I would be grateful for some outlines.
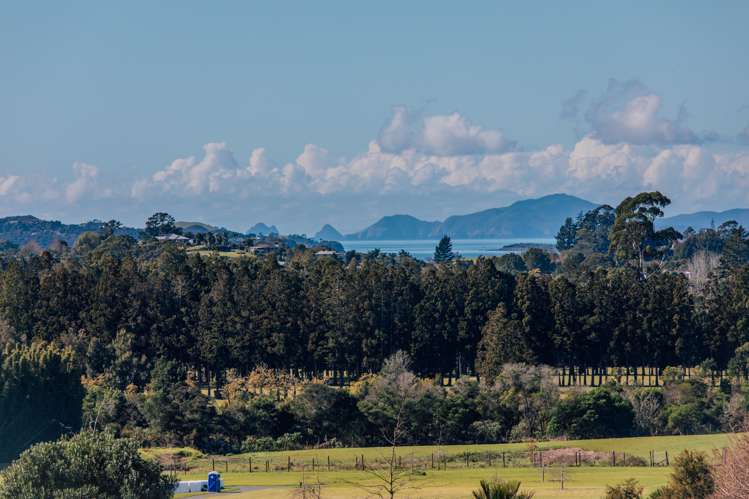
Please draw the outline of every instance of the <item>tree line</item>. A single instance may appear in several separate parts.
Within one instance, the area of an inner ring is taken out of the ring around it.
[[[586,268],[571,273],[516,272],[505,268],[502,259],[480,258],[471,263],[426,264],[405,256],[363,256],[347,262],[300,253],[281,266],[275,259],[228,259],[190,255],[177,248],[166,246],[155,249],[138,247],[131,252],[93,251],[83,259],[57,259],[48,254],[4,261],[0,270],[0,337],[4,343],[56,342],[74,349],[90,377],[111,370],[122,374],[122,383],[143,386],[155,359],[165,357],[221,383],[228,368],[247,373],[259,365],[291,371],[309,379],[329,370],[339,379],[379,370],[384,359],[398,351],[408,352],[419,376],[447,376],[478,372],[489,376],[501,363],[518,361],[568,367],[647,366],[663,368],[670,365],[695,366],[707,361],[724,370],[738,347],[749,340],[749,267],[742,265],[712,276],[697,295],[683,272],[661,271],[644,275],[636,268],[624,266]]]

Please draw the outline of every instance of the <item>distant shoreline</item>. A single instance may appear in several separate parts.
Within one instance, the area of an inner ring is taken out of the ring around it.
[[[527,250],[532,248],[536,248],[548,251],[556,252],[556,248],[554,244],[546,243],[528,243],[524,242],[522,243],[517,243],[505,245],[500,248],[500,250],[505,251],[520,251]]]

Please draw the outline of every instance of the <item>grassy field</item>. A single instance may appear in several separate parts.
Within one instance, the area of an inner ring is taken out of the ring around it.
[[[248,257],[253,256],[246,252],[237,250],[235,251],[218,251],[202,249],[191,249],[193,248],[187,250],[187,253],[198,254],[203,257],[216,256],[227,257],[231,258]]]
[[[501,478],[521,480],[524,488],[536,490],[536,498],[601,498],[607,484],[616,484],[628,478],[636,478],[649,491],[666,482],[671,469],[666,466],[648,467],[610,466],[607,461],[591,466],[552,466],[545,469],[543,482],[540,468],[531,466],[530,460],[526,457],[505,468],[496,456],[504,451],[527,456],[530,446],[524,443],[510,444],[400,447],[397,454],[403,458],[403,467],[409,470],[410,462],[416,462],[409,489],[403,490],[399,498],[469,498],[481,479]],[[357,448],[245,454],[229,456],[204,456],[188,449],[148,449],[145,453],[154,457],[163,457],[180,452],[190,471],[178,474],[182,478],[196,479],[204,477],[213,466],[220,471],[228,486],[265,486],[269,489],[231,495],[240,498],[290,498],[300,482],[321,483],[324,499],[372,497],[361,487],[378,483],[369,473],[354,469],[356,461],[363,455],[367,463],[381,462],[386,450],[381,448]],[[607,453],[612,451],[648,458],[650,451],[655,451],[660,459],[667,451],[672,458],[684,449],[701,450],[709,454],[728,445],[730,435],[713,435],[646,437],[569,441],[540,442],[534,445],[540,450],[570,448]],[[451,456],[447,469],[431,469],[431,454]],[[561,489],[560,475],[564,468],[565,486]],[[480,456],[495,455],[491,464]],[[472,457],[467,467],[464,458],[466,452]],[[327,457],[332,461],[332,471],[327,470]],[[312,472],[312,458],[317,462],[316,471]],[[265,471],[265,461],[271,463],[269,472]],[[250,458],[253,464],[253,472],[248,472]],[[286,471],[290,459],[292,463],[291,471]]]
[[[545,480],[541,481],[540,470],[535,468],[488,469],[484,468],[427,472],[422,476],[416,476],[398,496],[404,498],[436,498],[471,498],[471,491],[477,488],[480,480],[496,478],[521,480],[524,489],[536,491],[535,499],[570,498],[583,499],[601,498],[607,484],[615,484],[630,478],[637,478],[648,492],[665,483],[670,472],[669,468],[623,468],[590,467],[586,468],[565,469],[565,483],[563,491],[559,479],[560,469],[546,469]],[[277,499],[293,497],[294,491],[303,478],[301,472],[274,472],[270,473],[231,473],[224,476],[227,486],[242,485],[263,485],[271,488],[257,491],[232,494],[232,497],[252,499]],[[306,473],[304,477],[308,483],[316,483],[318,479],[322,486],[322,497],[328,499],[348,499],[373,497],[371,493],[363,489],[363,485],[374,485],[378,482],[365,472],[334,472]],[[191,479],[203,478],[204,475],[190,474]]]

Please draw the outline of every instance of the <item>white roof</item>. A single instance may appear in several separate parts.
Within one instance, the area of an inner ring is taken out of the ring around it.
[[[170,235],[157,236],[156,239],[162,241],[187,241],[191,240],[187,237],[176,234],[168,234]]]

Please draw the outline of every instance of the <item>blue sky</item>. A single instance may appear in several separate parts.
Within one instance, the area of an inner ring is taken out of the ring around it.
[[[347,230],[358,229],[382,215],[401,211],[432,219],[505,204],[519,198],[563,191],[611,203],[637,189],[660,188],[673,197],[676,211],[749,206],[749,73],[748,2],[640,2],[634,6],[609,2],[182,2],[15,2],[4,6],[0,21],[0,214],[31,213],[70,221],[115,217],[134,225],[155,210],[167,210],[180,219],[197,219],[243,229],[260,220],[278,224],[282,230],[312,232],[325,222]]]

